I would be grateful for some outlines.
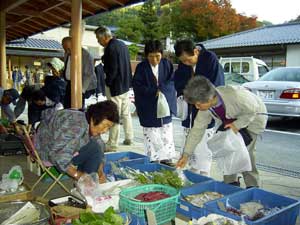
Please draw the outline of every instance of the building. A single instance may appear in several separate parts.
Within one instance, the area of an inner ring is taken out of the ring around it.
[[[25,65],[29,66],[31,71],[34,72],[36,68],[40,69],[45,73],[47,73],[49,69],[47,66],[47,62],[53,57],[57,57],[62,59],[64,55],[64,51],[61,45],[61,40],[65,37],[70,35],[70,25],[65,25],[34,35],[29,38],[25,39],[21,39],[10,42],[6,45],[7,51],[7,58],[8,72],[11,78],[12,69],[16,66],[19,67],[23,71],[25,71]],[[103,48],[98,42],[94,33],[97,27],[94,26],[84,25],[84,29],[82,29],[82,44],[83,48],[87,49],[96,60],[99,60],[103,54]],[[121,40],[128,46],[134,44],[131,42]],[[136,62],[132,62],[133,71],[136,65]],[[142,50],[144,46],[139,44],[137,46]],[[112,28],[112,31],[117,29],[116,28]]]
[[[278,25],[266,26],[237,33],[202,42],[206,48],[215,52],[220,57],[229,57],[252,56],[263,60],[271,68],[290,66],[300,66],[300,22],[296,23],[290,23]]]

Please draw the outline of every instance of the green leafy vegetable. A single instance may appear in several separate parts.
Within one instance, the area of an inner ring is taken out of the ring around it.
[[[75,225],[119,225],[123,224],[123,218],[114,211],[113,207],[109,207],[104,213],[103,215],[98,215],[94,213],[90,212],[85,212],[80,214],[80,219],[76,219],[72,221],[72,224]]]

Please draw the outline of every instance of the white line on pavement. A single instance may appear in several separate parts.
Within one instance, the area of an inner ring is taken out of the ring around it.
[[[295,133],[283,131],[274,130],[270,129],[265,129],[266,132],[271,132],[276,133],[289,135],[293,135],[300,136],[300,133]]]

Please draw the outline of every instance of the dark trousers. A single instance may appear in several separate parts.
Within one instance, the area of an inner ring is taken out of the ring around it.
[[[66,90],[64,99],[64,103],[63,104],[65,109],[67,109],[71,108],[71,82],[67,80],[66,81],[67,85],[66,86]],[[82,95],[82,109],[86,108],[85,107],[85,97],[83,93]]]
[[[79,154],[77,156],[73,157],[72,162],[76,167],[77,165],[77,169],[82,172],[89,173],[98,172],[98,169],[102,161],[101,147],[100,146],[95,140],[90,140],[88,143],[79,150]]]

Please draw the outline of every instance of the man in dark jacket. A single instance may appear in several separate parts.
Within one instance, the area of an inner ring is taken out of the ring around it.
[[[123,122],[125,134],[125,139],[123,144],[127,145],[131,145],[133,137],[132,122],[129,107],[129,89],[131,85],[132,76],[129,52],[127,46],[122,42],[114,38],[113,37],[110,30],[104,26],[100,26],[95,30],[96,37],[100,45],[105,48],[103,57],[102,58],[104,65],[104,71],[106,75],[105,82],[107,87],[106,96],[111,100],[117,104],[119,112]],[[107,149],[112,151],[116,151],[118,145],[119,135],[119,125],[115,125],[110,131],[108,143],[107,143],[109,147]]]
[[[216,86],[220,86],[224,85],[224,73],[221,65],[219,64],[218,59],[215,53],[207,50],[205,48],[201,43],[197,47],[191,40],[182,40],[177,42],[174,47],[176,56],[178,57],[181,62],[175,72],[174,79],[175,88],[177,92],[177,97],[183,95],[183,91],[186,85],[191,78],[195,76],[204,76],[209,80]],[[194,120],[196,116],[198,111],[193,105],[188,105],[188,114],[186,119],[182,121],[182,125],[185,131],[186,137],[193,126]],[[200,156],[194,155],[191,159],[197,162],[192,162],[193,168],[201,171],[199,172],[205,175],[209,174],[208,164],[204,162],[204,159],[200,160],[201,157],[209,156],[207,157],[210,158],[210,153],[205,153],[199,149],[199,152],[202,152],[205,156]],[[207,128],[212,128],[215,122],[212,122]],[[208,130],[207,134],[208,136],[210,132]],[[198,156],[199,160],[196,160]]]

